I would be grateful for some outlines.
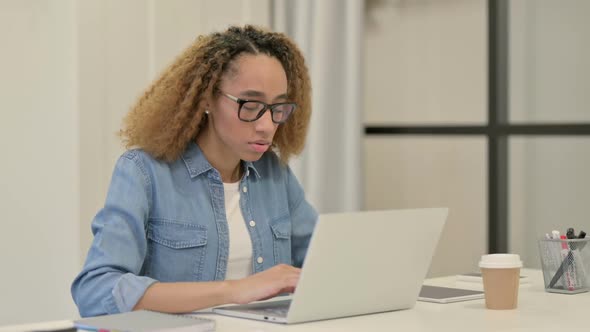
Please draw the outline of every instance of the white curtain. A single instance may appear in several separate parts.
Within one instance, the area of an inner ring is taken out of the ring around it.
[[[294,39],[303,52],[310,70],[313,91],[311,124],[305,151],[290,164],[292,168],[306,191],[307,199],[322,213],[360,210],[363,202],[361,139],[363,134],[362,117],[362,44],[364,0],[272,0],[272,18],[273,30],[285,33]]]

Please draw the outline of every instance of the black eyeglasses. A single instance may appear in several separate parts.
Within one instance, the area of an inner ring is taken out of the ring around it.
[[[239,104],[238,113],[238,117],[241,121],[248,122],[253,122],[259,119],[267,110],[271,110],[271,117],[273,122],[277,124],[285,123],[296,108],[296,104],[287,102],[283,103],[267,104],[263,102],[254,100],[244,100],[223,92],[221,94]]]

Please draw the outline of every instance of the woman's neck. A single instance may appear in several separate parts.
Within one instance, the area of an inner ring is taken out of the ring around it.
[[[217,145],[215,140],[209,139],[206,128],[203,133],[202,131],[196,139],[197,146],[198,145],[208,161],[220,174],[221,178],[224,183],[234,183],[240,180],[242,171],[241,160],[234,158],[230,158],[222,153],[223,147]]]

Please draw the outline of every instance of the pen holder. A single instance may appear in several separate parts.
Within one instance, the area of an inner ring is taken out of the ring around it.
[[[544,280],[545,290],[548,292],[571,294],[586,292],[590,290],[590,238],[586,239],[539,239],[539,249]]]

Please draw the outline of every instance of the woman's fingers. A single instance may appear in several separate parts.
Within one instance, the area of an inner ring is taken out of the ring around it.
[[[240,280],[235,281],[236,288],[234,294],[236,303],[248,303],[254,301],[270,298],[282,293],[289,292],[293,292],[299,279],[300,269],[287,265],[282,264]]]

